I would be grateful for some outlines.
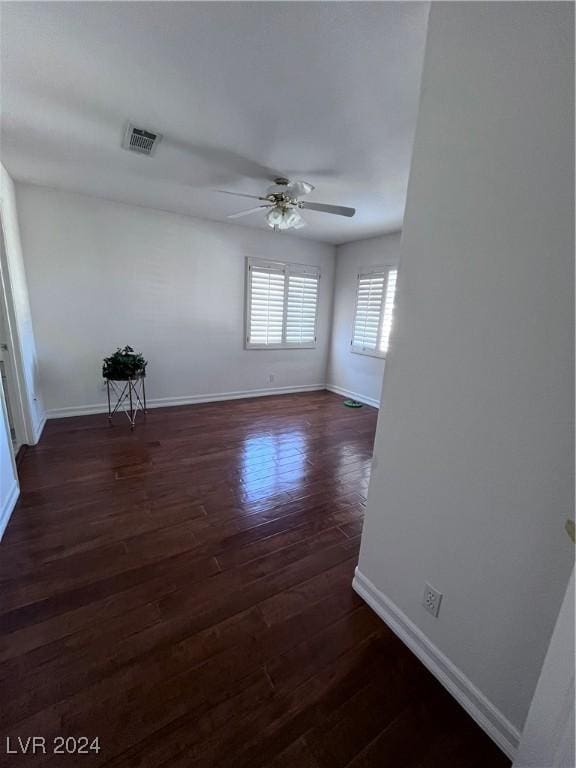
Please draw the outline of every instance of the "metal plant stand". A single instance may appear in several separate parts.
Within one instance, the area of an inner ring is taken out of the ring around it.
[[[145,382],[145,376],[142,375],[120,380],[106,378],[108,402],[108,419],[110,424],[115,413],[121,410],[125,413],[130,423],[131,430],[133,430],[135,425],[136,415],[140,409],[145,415],[147,411],[146,403]],[[116,398],[116,403],[112,406],[112,398]],[[126,403],[129,408],[121,408]]]

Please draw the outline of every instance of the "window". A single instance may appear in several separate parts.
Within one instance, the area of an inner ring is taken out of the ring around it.
[[[384,357],[388,351],[389,339],[392,325],[393,311],[397,274],[397,269],[389,267],[382,267],[366,271],[358,274],[355,316],[351,344],[352,351],[370,355]]]
[[[320,272],[317,268],[300,265],[249,259],[247,276],[246,343],[247,348],[276,348],[315,347]]]

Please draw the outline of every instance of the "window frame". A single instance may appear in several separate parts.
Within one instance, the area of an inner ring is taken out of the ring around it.
[[[313,349],[317,348],[318,328],[318,319],[320,299],[321,272],[319,267],[297,263],[277,261],[254,257],[246,257],[245,279],[244,348],[248,350],[260,350]],[[282,342],[273,344],[254,343],[250,342],[250,320],[252,300],[252,266],[281,272],[285,275],[282,330]],[[285,341],[287,330],[287,320],[289,281],[291,275],[299,276],[311,276],[317,278],[317,294],[314,323],[314,340],[310,342],[299,343]]]
[[[386,301],[386,297],[390,272],[394,271],[398,272],[398,266],[394,264],[384,264],[384,265],[362,268],[358,271],[356,281],[354,311],[352,322],[352,329],[350,345],[350,351],[353,353],[382,359],[386,358],[388,351],[384,352],[379,349],[381,340],[382,330],[382,322]],[[358,305],[360,282],[362,278],[374,276],[382,274],[385,278],[383,289],[382,302],[380,308],[378,320],[378,334],[376,340],[376,346],[374,349],[354,344],[354,331],[356,324]]]

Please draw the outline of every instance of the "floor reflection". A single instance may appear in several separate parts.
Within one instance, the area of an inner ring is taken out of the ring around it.
[[[249,436],[245,439],[242,452],[240,474],[243,491],[243,500],[247,503],[260,502],[264,499],[297,489],[306,476],[306,471],[311,469],[306,457],[307,451],[305,436],[300,428],[276,433],[264,432]]]

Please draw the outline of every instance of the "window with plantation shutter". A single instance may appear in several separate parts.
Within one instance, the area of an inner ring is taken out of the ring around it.
[[[247,276],[246,337],[246,348],[274,348],[315,347],[319,284],[320,274],[317,268],[300,265],[249,259]]]
[[[352,351],[375,356],[384,356],[388,350],[389,341],[392,325],[394,300],[396,286],[397,272],[395,268],[384,267],[365,271],[358,274],[355,315],[351,343]]]

